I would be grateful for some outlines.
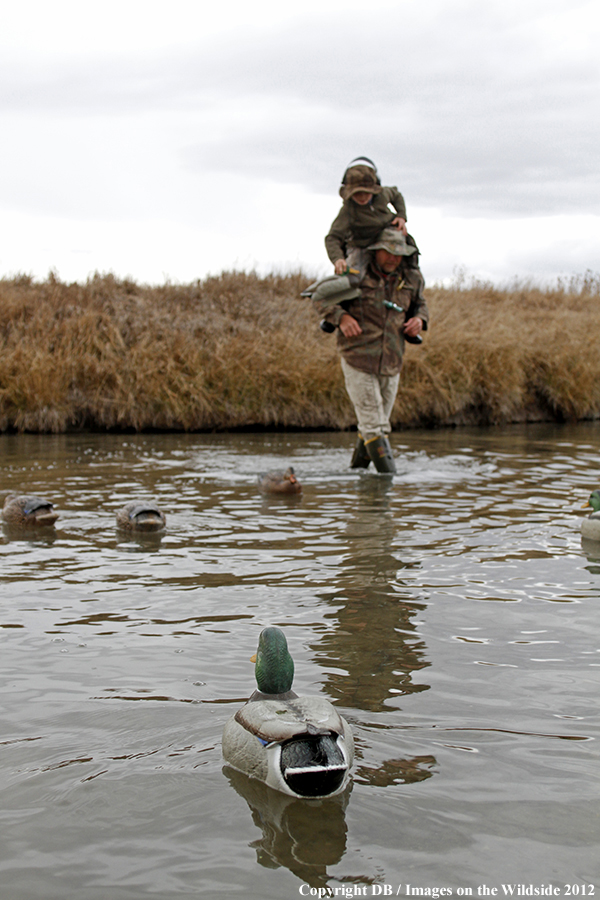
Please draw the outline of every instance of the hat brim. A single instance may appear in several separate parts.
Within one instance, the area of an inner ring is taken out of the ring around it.
[[[417,248],[407,244],[400,246],[384,241],[380,241],[370,246],[366,249],[371,250],[384,249],[389,253],[396,256],[409,256],[418,251]],[[397,251],[401,250],[401,252]]]
[[[356,193],[363,192],[373,194],[379,194],[382,190],[382,186],[375,184],[362,185],[342,185],[339,192],[341,197],[345,200],[348,199]]]

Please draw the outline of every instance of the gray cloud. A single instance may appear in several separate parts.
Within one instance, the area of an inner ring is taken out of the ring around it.
[[[597,102],[600,74],[597,58],[583,39],[579,53],[571,51],[558,33],[547,30],[548,16],[565,8],[561,2],[525,6],[468,2],[441,4],[408,19],[400,5],[383,15],[339,22],[323,14],[319,21],[302,21],[265,33],[234,34],[213,46],[200,44],[195,52],[126,61],[120,57],[78,66],[58,66],[49,71],[13,70],[0,95],[0,109],[82,119],[98,116],[133,117],[148,113],[186,113],[198,123],[198,137],[180,145],[180,164],[194,173],[299,183],[318,193],[335,192],[345,164],[359,152],[376,159],[385,182],[399,185],[411,205],[440,207],[447,215],[505,217],[597,212],[600,195],[597,150],[600,135]]]

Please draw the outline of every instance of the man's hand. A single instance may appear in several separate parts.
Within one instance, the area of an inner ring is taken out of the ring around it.
[[[345,259],[337,259],[334,265],[334,271],[336,275],[340,275],[344,274],[345,270],[346,270],[347,264]]]
[[[346,338],[355,337],[361,334],[362,330],[356,319],[349,314],[344,313],[341,318],[339,324],[340,331]],[[420,318],[418,321],[421,322]]]
[[[390,226],[397,228],[405,237],[407,234],[407,229],[406,220],[398,216],[390,222]]]
[[[417,317],[412,317],[406,321],[403,327],[403,332],[410,337],[415,337],[420,334],[423,328],[423,322],[421,318]]]

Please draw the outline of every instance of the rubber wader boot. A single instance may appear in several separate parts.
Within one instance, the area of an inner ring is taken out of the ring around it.
[[[391,446],[386,436],[382,435],[365,442],[365,448],[369,456],[374,463],[378,472],[385,473],[394,474],[396,469]]]
[[[371,461],[371,459],[366,450],[364,440],[362,436],[358,434],[357,442],[353,453],[350,465],[351,468],[367,468]]]

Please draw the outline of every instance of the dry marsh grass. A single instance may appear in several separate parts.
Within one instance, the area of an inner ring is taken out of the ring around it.
[[[312,278],[301,273],[260,277],[252,273],[229,272],[186,285],[145,286],[98,273],[84,284],[62,282],[52,275],[42,283],[25,276],[0,280],[0,431],[62,432],[74,428],[208,430],[248,427],[349,428],[355,419],[344,389],[334,338],[321,332],[311,304],[298,296]],[[589,275],[547,288],[518,282],[503,289],[479,283],[427,290],[432,322],[422,347],[408,346],[394,417],[394,427],[435,426],[464,423],[489,424],[549,419],[571,420],[600,417],[600,360],[591,336],[600,330],[600,277]]]

